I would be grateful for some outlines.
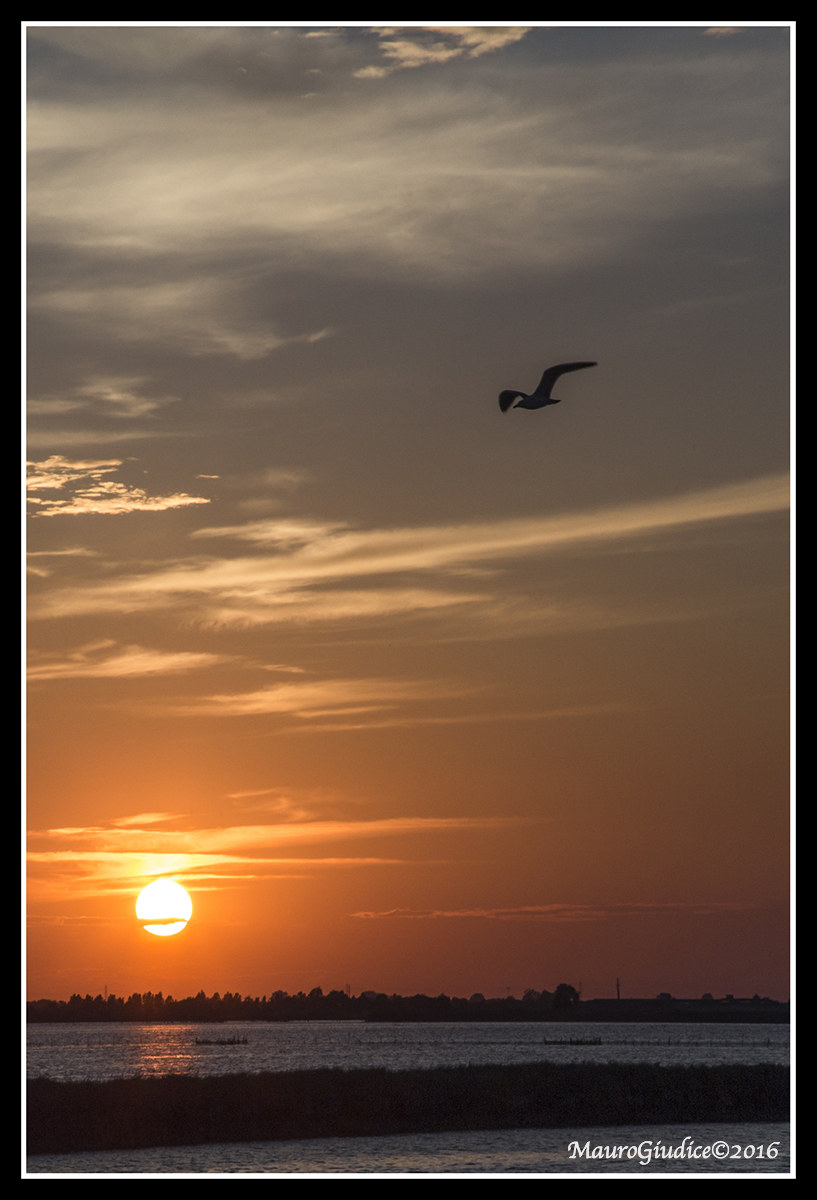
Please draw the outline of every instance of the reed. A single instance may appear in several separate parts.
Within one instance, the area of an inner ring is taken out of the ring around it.
[[[787,1120],[788,1116],[788,1070],[778,1065],[663,1066],[648,1064],[547,1064],[476,1066],[405,1071],[324,1069],[294,1072],[197,1077],[177,1075],[92,1082],[29,1081],[27,1088],[28,1154],[207,1143],[510,1128],[607,1126]]]
[[[217,1039],[195,1038],[195,1045],[209,1045],[226,1046],[245,1045],[249,1043],[247,1037],[232,1036],[221,1039]]]

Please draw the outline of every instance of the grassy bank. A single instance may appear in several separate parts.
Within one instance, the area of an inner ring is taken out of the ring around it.
[[[786,1120],[788,1116],[788,1071],[781,1066],[667,1066],[602,1064],[482,1066],[391,1072],[384,1069],[332,1070],[233,1075],[207,1078],[176,1076],[82,1083],[35,1080],[28,1083],[28,1154],[219,1142],[347,1136],[372,1136],[417,1132],[534,1127]]]

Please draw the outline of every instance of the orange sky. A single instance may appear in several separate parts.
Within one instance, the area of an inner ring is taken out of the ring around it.
[[[788,995],[788,29],[671,28],[28,27],[28,458],[28,995],[230,992],[258,995],[305,989],[502,995],[572,983],[587,996],[672,994]],[[194,917],[178,937],[151,937],[134,918],[138,890],[165,874],[191,891]],[[499,413],[498,391],[533,387],[547,364],[589,358],[599,366],[559,380],[557,407]]]

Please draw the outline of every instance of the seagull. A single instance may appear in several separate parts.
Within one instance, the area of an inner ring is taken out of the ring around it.
[[[581,361],[564,363],[552,366],[546,369],[536,390],[530,394],[513,390],[503,390],[499,396],[499,404],[501,411],[505,412],[512,407],[520,407],[530,409],[535,409],[561,402],[557,399],[551,397],[551,390],[558,378],[565,373],[598,365],[594,362]],[[521,397],[514,406],[514,401],[517,397]]]

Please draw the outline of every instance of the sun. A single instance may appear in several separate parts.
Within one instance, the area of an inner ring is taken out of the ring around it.
[[[178,882],[168,879],[158,879],[146,886],[140,893],[136,902],[136,914],[146,931],[157,936],[170,936],[181,932],[186,926],[192,914],[192,901],[187,891]]]

